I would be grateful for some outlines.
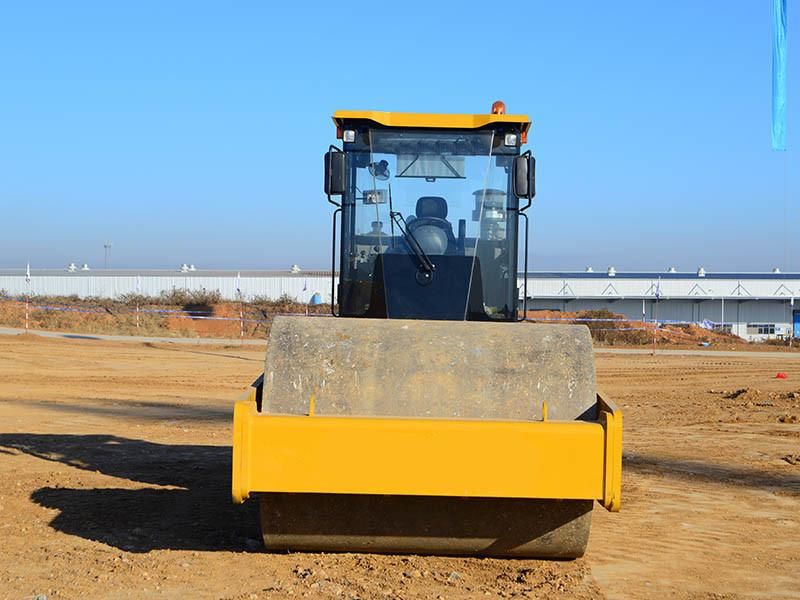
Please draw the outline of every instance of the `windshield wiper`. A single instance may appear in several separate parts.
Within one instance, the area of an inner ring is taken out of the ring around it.
[[[401,213],[397,212],[390,212],[390,217],[393,223],[395,223],[403,236],[405,240],[420,262],[422,267],[426,272],[431,273],[435,270],[435,266],[424,251],[416,238],[411,232],[406,222]]]

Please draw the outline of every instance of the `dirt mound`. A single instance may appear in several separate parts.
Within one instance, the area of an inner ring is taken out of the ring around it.
[[[729,391],[709,389],[709,393],[719,395],[722,399],[735,401],[731,404],[727,404],[729,409],[737,408],[742,410],[742,407],[749,416],[754,412],[763,412],[765,409],[773,414],[772,419],[777,419],[778,423],[794,424],[800,420],[795,412],[800,406],[800,391],[765,391],[750,386]],[[775,410],[782,411],[793,411],[791,412],[782,412],[775,416]],[[739,421],[739,415],[734,420]]]
[[[23,328],[27,324],[29,329],[86,333],[191,337],[212,337],[238,339],[243,333],[244,337],[262,339],[266,337],[272,318],[277,314],[328,313],[330,307],[323,305],[307,306],[286,298],[275,301],[257,299],[251,302],[203,302],[192,296],[176,294],[158,298],[137,297],[114,300],[95,298],[82,299],[75,297],[33,297],[26,307],[25,302],[0,299],[0,326]],[[188,298],[184,304],[169,303]]]
[[[649,322],[630,320],[624,315],[605,310],[566,312],[547,310],[529,310],[526,314],[527,319],[534,322],[584,324],[588,326],[594,340],[610,344],[622,344],[641,345],[652,344],[654,340],[654,324]],[[715,346],[747,345],[745,340],[732,334],[712,330],[693,324],[677,324],[659,323],[655,333],[655,343],[660,344]]]
[[[716,392],[712,389],[710,393],[719,393],[725,398],[739,400],[743,402],[751,402],[755,403],[762,402],[769,402],[779,400],[794,400],[800,398],[800,391],[781,392],[771,391],[762,391],[754,388],[746,387],[730,391],[722,391]]]
[[[186,306],[182,310],[169,313],[165,320],[166,328],[174,332],[190,332],[201,337],[235,337],[241,334],[240,309],[237,303],[220,303],[206,306]],[[249,336],[251,318],[247,321],[244,334]]]

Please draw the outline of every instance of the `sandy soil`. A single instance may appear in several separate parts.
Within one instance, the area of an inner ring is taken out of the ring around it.
[[[127,344],[86,339],[62,340],[19,336],[0,340],[0,598],[148,597],[183,598],[385,597],[404,598],[540,597],[545,598],[676,598],[800,597],[800,361],[758,357],[597,355],[600,386],[624,408],[626,424],[623,512],[611,515],[598,506],[587,557],[572,562],[514,561],[438,557],[298,554],[269,555],[259,550],[256,503],[234,506],[229,502],[231,404],[262,368],[263,348]],[[777,371],[787,372],[788,380],[774,379]]]

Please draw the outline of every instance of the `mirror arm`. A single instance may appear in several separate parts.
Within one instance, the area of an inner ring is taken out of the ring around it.
[[[523,321],[527,320],[527,286],[528,264],[528,244],[529,222],[529,218],[525,213],[518,211],[519,215],[524,218],[525,222],[524,260],[523,275],[523,314],[521,318],[518,318],[518,321]],[[528,205],[530,207],[530,200]]]
[[[340,316],[335,309],[336,302],[335,301],[335,283],[336,275],[335,277],[336,255],[337,245],[336,241],[337,233],[337,216],[342,212],[342,208],[340,207],[334,211],[332,219],[333,234],[332,239],[331,268],[331,303],[330,308],[332,316],[336,317]]]

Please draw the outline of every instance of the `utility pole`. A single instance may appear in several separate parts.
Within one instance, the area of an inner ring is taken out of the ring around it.
[[[104,245],[104,269],[108,269],[109,257],[110,250],[112,247],[112,242],[106,242]]]

